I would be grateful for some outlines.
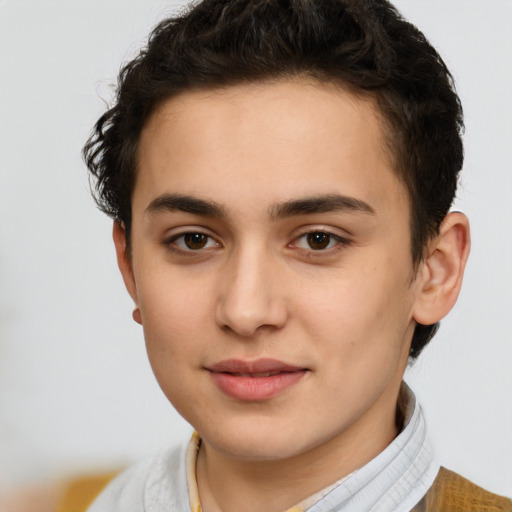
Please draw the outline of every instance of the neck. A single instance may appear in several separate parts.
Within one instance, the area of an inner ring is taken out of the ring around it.
[[[199,492],[204,512],[257,512],[263,510],[270,512],[283,512],[363,466],[386,448],[396,436],[399,429],[396,423],[396,404],[398,393],[397,389],[391,407],[371,409],[352,426],[325,442],[305,452],[286,459],[272,460],[245,460],[225,455],[206,442],[202,442],[197,461],[197,477]]]

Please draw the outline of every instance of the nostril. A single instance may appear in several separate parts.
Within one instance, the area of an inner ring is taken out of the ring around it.
[[[286,312],[283,307],[281,312],[277,313],[278,309],[269,304],[268,307],[262,308],[249,312],[234,308],[229,309],[225,307],[218,309],[217,316],[217,322],[223,331],[235,333],[241,337],[248,338],[264,331],[280,329],[284,324],[286,320]]]

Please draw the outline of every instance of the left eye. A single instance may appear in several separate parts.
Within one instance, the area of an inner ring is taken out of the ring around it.
[[[203,233],[197,232],[192,232],[179,235],[172,239],[171,243],[178,248],[184,251],[197,251],[199,250],[218,246],[218,243],[211,237]]]
[[[335,235],[328,233],[318,231],[320,232],[313,232],[307,233],[299,237],[295,245],[300,248],[303,249],[318,251],[329,249],[333,247],[342,242],[341,238]]]

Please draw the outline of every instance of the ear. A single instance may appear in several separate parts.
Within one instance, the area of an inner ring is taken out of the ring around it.
[[[135,306],[133,317],[137,323],[142,324],[140,312],[138,305],[138,299],[132,264],[131,260],[127,252],[126,233],[122,224],[116,220],[113,225],[113,237],[116,253],[118,266],[122,275],[125,286],[127,290],[134,302]]]
[[[419,283],[419,293],[413,309],[413,317],[416,322],[425,325],[430,325],[436,323],[446,316],[455,304],[461,288],[464,270],[469,255],[470,245],[470,236],[469,223],[467,217],[461,213],[453,212],[446,216],[440,227],[439,235],[429,245],[427,258],[423,263],[418,275]]]

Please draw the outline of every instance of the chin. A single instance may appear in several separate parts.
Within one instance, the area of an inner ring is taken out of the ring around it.
[[[219,453],[242,460],[267,461],[288,459],[306,452],[322,444],[325,441],[317,436],[308,436],[308,432],[304,428],[296,429],[286,425],[280,424],[275,420],[266,425],[264,421],[256,427],[257,419],[251,424],[245,424],[228,425],[224,423],[216,432],[207,427],[203,430],[198,429],[199,434],[203,440]]]
[[[301,450],[296,445],[289,442],[286,444],[269,443],[269,437],[265,436],[257,439],[246,439],[236,443],[228,441],[224,442],[220,440],[209,443],[215,450],[227,456],[241,460],[252,461],[272,461],[288,459],[300,454]]]

